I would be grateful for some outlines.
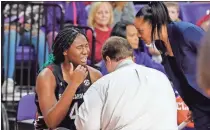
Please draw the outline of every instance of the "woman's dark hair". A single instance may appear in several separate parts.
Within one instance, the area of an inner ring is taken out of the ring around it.
[[[119,23],[118,21],[112,29],[112,31],[110,35],[111,36],[117,36],[122,37],[126,39],[126,27],[129,25],[133,25],[133,26],[135,25],[131,22],[127,21],[120,21]]]
[[[118,21],[112,29],[110,36],[117,36],[122,37],[126,39],[127,39],[126,36],[126,27],[130,25],[136,26],[131,22],[129,21],[120,21],[119,23]],[[144,51],[144,46],[141,40],[139,38],[139,47],[140,51],[144,52],[142,51]]]
[[[85,34],[80,30],[76,28],[68,26],[64,26],[66,27],[60,31],[59,32],[54,41],[52,45],[52,53],[49,55],[49,59],[48,60],[43,66],[40,70],[44,69],[44,68],[50,64],[55,63],[55,64],[59,64],[63,62],[64,62],[64,57],[63,52],[68,49],[69,49],[69,48],[74,41],[78,35],[79,34],[84,35],[86,38],[88,40]]]
[[[149,22],[152,26],[151,38],[153,41],[156,32],[155,31],[155,30],[157,26],[158,37],[160,37],[160,34],[162,26],[163,25],[165,24],[166,25],[171,22],[171,21],[167,8],[164,4],[163,2],[159,2],[155,1],[153,2],[149,2],[149,4],[141,8],[136,15],[136,17],[143,17],[144,20]]]

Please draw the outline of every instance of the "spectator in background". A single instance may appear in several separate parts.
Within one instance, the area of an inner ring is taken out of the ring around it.
[[[85,4],[85,8],[87,12],[88,14],[89,12],[89,10],[92,2],[90,1],[84,1],[83,3]]]
[[[122,21],[126,21],[124,20],[131,22],[133,22],[135,17],[135,8],[133,2],[128,2],[124,1],[118,2],[118,1],[116,2],[110,2],[113,8],[114,18],[114,20],[112,26],[114,26],[117,22]]]
[[[203,29],[205,29],[203,30],[207,32],[209,28],[210,22],[210,14],[208,14],[206,15],[199,20],[197,20],[199,21],[195,24],[201,27]]]
[[[87,6],[91,4],[91,1],[85,1],[83,2],[85,6]]]
[[[95,33],[96,34],[92,34],[89,30],[87,33],[87,36],[89,40],[90,48],[92,51],[92,35],[95,35],[96,39],[95,44],[96,42],[95,53],[95,63],[97,63],[102,60],[101,53],[101,49],[105,41],[109,38],[111,30],[111,26],[113,22],[113,13],[111,4],[108,2],[93,2],[91,6],[91,7],[88,19],[88,26],[93,28]]]
[[[85,10],[85,6],[83,2],[74,2],[67,1],[69,2],[62,1],[58,1],[60,2],[45,2],[47,3],[56,4],[60,6],[61,7],[64,14],[64,24],[68,24],[81,25],[86,26],[87,20],[87,11]],[[46,30],[48,42],[50,49],[52,45],[52,43],[58,32],[60,27],[61,22],[61,12],[59,8],[55,8],[55,14],[54,11],[53,7],[51,7],[45,11],[47,11],[47,28],[46,26],[47,32]],[[53,30],[53,26],[55,26],[55,30]],[[56,17],[55,20],[54,22],[54,17]],[[51,52],[51,49],[50,50]]]
[[[126,21],[122,21],[117,23],[116,24],[113,28],[111,34],[111,36],[117,36],[122,37],[128,40],[128,42],[131,46],[133,50],[134,48],[133,54],[134,52],[134,61],[138,64],[147,66],[147,67],[156,69],[164,73],[165,73],[164,67],[160,64],[153,61],[152,60],[147,53],[140,51],[146,49],[141,41],[139,42],[138,32],[136,28],[132,22]],[[106,66],[104,61],[103,59],[100,66],[101,69],[101,73],[104,75],[106,75],[108,72],[106,68]]]
[[[179,18],[179,4],[176,2],[164,2],[164,3],[166,6],[168,10],[169,15],[172,21],[176,22],[181,21]]]
[[[15,49],[20,43],[23,45],[29,44],[33,45],[36,52],[37,52],[38,58],[39,67],[41,68],[44,62],[44,58],[46,61],[48,58],[48,47],[47,43],[45,46],[45,35],[43,31],[39,28],[42,26],[41,19],[43,18],[42,14],[43,10],[41,7],[37,6],[33,6],[33,16],[32,14],[32,10],[31,6],[26,6],[19,4],[19,8],[17,4],[15,4],[11,5],[7,4],[4,9],[4,13],[5,17],[4,22],[4,42],[3,46],[4,58],[4,65],[5,69],[4,78],[5,80],[2,86],[2,92],[6,94],[6,87],[7,89],[7,93],[12,93],[15,88],[14,83],[13,76],[15,69],[15,55],[16,50]],[[25,19],[24,16],[24,7],[26,11],[25,14]],[[17,11],[19,12],[19,16],[17,18]],[[40,17],[39,14],[39,10],[41,12]],[[7,71],[5,70],[8,70],[8,74],[7,76]],[[10,11],[11,9],[11,15],[10,13],[9,9]],[[8,50],[9,52],[9,57],[8,54]],[[30,32],[31,30],[32,34]],[[38,33],[39,30],[39,35]],[[46,57],[43,56],[45,55]]]

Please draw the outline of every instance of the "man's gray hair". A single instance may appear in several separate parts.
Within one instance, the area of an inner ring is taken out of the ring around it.
[[[111,37],[105,41],[104,45],[102,49],[102,56],[104,60],[106,60],[106,56],[110,57],[110,59],[117,61],[118,61],[125,58],[130,57],[130,56],[133,57],[133,50],[131,46],[125,38],[120,37],[116,36],[113,36]]]

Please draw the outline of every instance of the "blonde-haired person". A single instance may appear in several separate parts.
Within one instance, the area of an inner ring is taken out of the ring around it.
[[[178,2],[164,2],[164,3],[166,6],[168,10],[169,15],[172,21],[177,22],[182,20],[180,19],[179,18],[179,6]]]
[[[97,63],[102,60],[101,53],[101,49],[104,43],[110,36],[111,30],[111,26],[113,22],[113,10],[111,4],[108,2],[93,2],[91,5],[89,14],[88,19],[88,26],[94,29],[96,39],[95,44],[96,42],[95,51],[95,63]],[[88,30],[87,35],[89,42],[90,48],[92,51],[92,36],[93,34],[89,31]]]

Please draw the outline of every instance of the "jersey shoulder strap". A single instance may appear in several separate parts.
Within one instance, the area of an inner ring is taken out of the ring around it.
[[[52,64],[46,67],[49,68],[53,73],[53,74],[57,80],[58,79],[59,81],[63,81],[63,77],[62,72],[60,65]]]

